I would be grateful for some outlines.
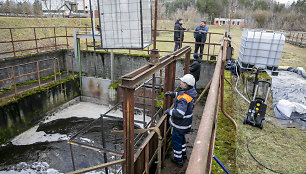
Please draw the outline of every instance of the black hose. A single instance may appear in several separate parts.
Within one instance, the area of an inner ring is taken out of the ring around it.
[[[249,148],[249,144],[251,141],[256,139],[265,135],[266,135],[268,134],[265,134],[258,136],[251,139],[247,141],[247,148],[249,153],[256,162],[260,165],[268,170],[272,171],[272,172],[281,174],[283,173],[274,170],[266,166],[256,159],[252,153]],[[270,133],[272,133],[271,131]]]
[[[249,153],[256,162],[260,165],[268,170],[269,170],[275,173],[284,174],[278,171],[276,171],[266,166],[256,159],[250,150],[249,147],[250,142],[256,139],[272,133],[274,132],[272,130],[271,132],[255,137],[254,137],[251,139],[247,141],[247,148]],[[297,144],[297,146],[301,148],[302,150],[306,152],[304,148],[301,145]],[[294,140],[285,134],[284,136],[288,138],[289,140],[294,141]],[[274,125],[274,124],[269,121],[265,121],[268,123],[276,127],[278,127]],[[270,117],[272,116],[268,115],[266,116],[270,116]]]

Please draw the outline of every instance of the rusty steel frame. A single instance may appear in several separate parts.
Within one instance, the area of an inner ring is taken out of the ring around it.
[[[134,173],[134,167],[137,166],[142,168],[141,164],[138,164],[137,158],[138,157],[134,158],[134,94],[135,90],[139,84],[152,76],[153,80],[152,85],[152,90],[155,90],[155,73],[159,72],[161,69],[165,68],[165,79],[164,90],[174,90],[175,78],[176,60],[182,56],[186,54],[187,59],[185,59],[185,67],[188,71],[190,61],[188,57],[190,57],[191,47],[187,46],[180,49],[170,55],[165,56],[160,58],[157,63],[153,64],[148,64],[132,72],[125,75],[121,77],[122,83],[120,86],[120,88],[123,93],[123,107],[124,129],[124,159],[126,159],[126,163],[124,165],[124,172],[130,174]],[[164,99],[164,106],[170,107],[173,102],[169,99]],[[154,142],[152,141],[153,134],[150,139],[147,137],[145,142],[141,145],[144,147],[150,142]],[[145,164],[147,165],[142,169],[148,170],[150,162],[146,161]],[[161,119],[158,124],[165,126],[163,130],[167,128],[167,124],[161,123]],[[143,152],[144,153],[148,153],[141,150],[145,149],[149,149],[147,148],[140,149],[139,154]],[[163,146],[163,152],[165,152],[165,146]],[[152,103],[156,101],[152,98]],[[154,155],[150,160],[154,159]],[[162,137],[165,139],[167,137]],[[141,160],[140,163],[144,161]],[[138,173],[141,171],[137,171]]]
[[[48,85],[48,84],[56,82],[56,72],[57,74],[56,66],[56,62],[57,60],[59,66],[59,60],[56,58],[47,58],[49,59],[38,60],[40,61],[35,61],[17,65],[0,68],[0,70],[11,69],[11,78],[8,78],[0,80],[0,82],[11,81],[13,82],[14,90],[14,94],[13,94],[3,97],[0,98],[1,99],[10,98],[8,97],[16,96],[25,92],[38,88]],[[31,88],[23,90],[18,92],[18,88],[16,83],[16,79],[31,75],[34,75],[32,74],[37,74],[38,86],[35,86]],[[18,75],[16,76],[15,74],[14,67],[18,67],[26,65],[30,65],[28,64],[36,64],[36,71],[31,72],[29,73]],[[40,73],[46,71],[50,71],[48,70],[53,70],[54,76],[54,80],[43,84],[41,84],[40,77]],[[53,60],[53,63],[51,63],[50,68],[40,69],[39,68],[39,63],[42,62],[47,61],[51,61],[49,60]],[[59,74],[60,72],[60,70],[58,66],[58,68]],[[61,82],[61,78],[60,76],[60,80]],[[60,74],[58,75],[62,76]]]
[[[225,69],[221,67],[225,65],[222,63],[223,59],[226,55],[229,40],[224,37],[222,45],[220,49],[217,62],[212,79],[211,86],[210,84],[210,89],[204,109],[198,131],[197,136],[195,140],[191,156],[188,165],[186,172],[188,174],[196,174],[209,173],[211,172],[211,168],[213,153],[215,137],[215,133],[217,124],[216,116],[218,112],[219,95],[220,87],[221,82],[220,81],[222,72]]]
[[[17,56],[16,53],[19,52],[30,51],[34,51],[35,49],[36,53],[40,53],[40,49],[45,49],[52,48],[57,49],[58,47],[65,46],[68,50],[69,46],[68,37],[73,37],[72,35],[68,35],[67,30],[67,28],[72,29],[80,29],[84,28],[86,29],[91,27],[72,27],[74,26],[68,27],[65,26],[61,26],[57,27],[16,27],[12,28],[12,27],[9,28],[1,27],[0,30],[9,30],[10,34],[10,40],[8,41],[0,41],[0,44],[11,43],[12,45],[12,51],[10,51],[0,52],[0,54],[8,54],[13,53],[15,58]],[[33,39],[29,39],[17,40],[14,39],[13,30],[18,30],[27,29],[33,29],[33,33],[34,35]],[[35,42],[35,47],[33,48],[22,49],[16,50],[15,45],[16,44],[13,44],[19,42]],[[36,29],[53,29],[53,36],[49,37],[44,37],[38,38]],[[39,47],[37,41],[41,40],[45,40],[46,39],[54,39],[54,44],[50,46],[43,46]],[[56,33],[56,29],[62,29],[60,28],[65,29],[65,35],[57,35]],[[66,44],[58,44],[57,42],[57,38],[66,38]]]

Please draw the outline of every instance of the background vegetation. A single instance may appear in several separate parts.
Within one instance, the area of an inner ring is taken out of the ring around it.
[[[245,26],[248,28],[265,28],[277,30],[298,31],[306,31],[306,24],[305,20],[306,14],[306,0],[299,0],[291,4],[281,4],[271,0],[235,0],[233,17],[245,19]],[[174,20],[181,17],[187,21],[199,21],[204,19],[212,25],[214,18],[220,17],[225,18],[229,17],[230,6],[232,5],[232,0],[169,0],[171,1],[162,0],[161,6],[160,17],[163,19],[170,19]]]

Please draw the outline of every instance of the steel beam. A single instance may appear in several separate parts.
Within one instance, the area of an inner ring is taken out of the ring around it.
[[[126,161],[124,165],[124,173],[129,174],[134,174],[134,89],[132,88],[128,88],[120,86],[122,89],[124,95],[122,96],[124,97],[123,102],[123,114],[124,140],[124,159],[126,159]]]
[[[163,57],[159,59],[159,62],[153,65],[154,64],[150,64],[143,66],[143,67],[128,74],[121,77],[122,79],[122,86],[128,87],[131,88],[136,88],[138,84],[151,76],[158,71],[174,61],[182,56],[182,55],[191,50],[191,46],[187,46],[175,52],[171,55],[170,56],[168,55]]]

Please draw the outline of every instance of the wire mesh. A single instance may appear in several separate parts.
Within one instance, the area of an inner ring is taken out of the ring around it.
[[[152,33],[151,10],[151,4],[150,0],[98,0],[99,11],[100,31],[102,35],[101,43],[102,47],[107,49],[112,48],[120,49],[129,48],[144,48],[151,44],[152,38]]]

